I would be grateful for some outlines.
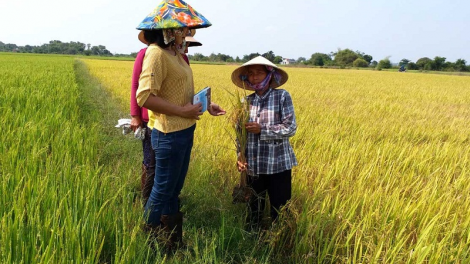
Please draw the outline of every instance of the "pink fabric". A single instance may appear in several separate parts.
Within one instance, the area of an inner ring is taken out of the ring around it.
[[[136,93],[138,88],[140,75],[142,71],[142,67],[143,61],[147,47],[139,51],[136,57],[133,70],[131,91],[130,108],[131,116],[139,116],[143,122],[149,122],[148,111],[145,107],[140,108],[137,103],[136,98]],[[189,60],[186,54],[181,54],[183,58],[189,66]]]
[[[145,54],[147,48],[144,48],[139,51],[136,57],[134,64],[133,72],[132,77],[131,96],[130,103],[130,108],[131,116],[139,116],[142,120],[144,122],[149,122],[148,111],[146,108],[140,108],[137,103],[136,98],[136,93],[138,88],[139,82],[139,78],[142,71],[142,65]]]
[[[190,64],[189,59],[186,54],[182,53],[181,54],[183,58],[187,63],[189,66]]]

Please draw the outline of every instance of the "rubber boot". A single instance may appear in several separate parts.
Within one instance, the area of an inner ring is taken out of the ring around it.
[[[183,213],[179,212],[172,215],[161,215],[161,222],[163,226],[164,237],[165,237],[164,243],[166,247],[168,252],[173,252],[178,249],[184,246],[182,239],[182,231]]]
[[[179,248],[181,248],[185,246],[183,242],[183,229],[182,231],[183,223],[183,214],[182,212],[178,212],[176,215],[176,228],[175,226],[176,234],[176,242]]]

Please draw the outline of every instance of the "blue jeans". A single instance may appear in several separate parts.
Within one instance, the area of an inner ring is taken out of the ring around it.
[[[154,129],[152,131],[151,141],[155,154],[155,158],[156,162],[154,184],[148,201],[145,206],[145,216],[149,225],[156,226],[160,226],[160,219],[161,215],[170,215],[175,214],[179,211],[178,198],[184,183],[185,178],[188,170],[192,146],[194,137],[195,125],[191,127],[180,131],[168,133],[164,133]]]

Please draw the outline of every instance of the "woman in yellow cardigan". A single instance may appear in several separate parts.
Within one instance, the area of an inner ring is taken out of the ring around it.
[[[196,120],[200,118],[202,107],[200,103],[193,105],[194,88],[192,70],[183,58],[179,51],[184,48],[184,37],[187,33],[188,25],[195,27],[206,27],[211,23],[201,24],[206,19],[192,8],[192,15],[198,15],[194,23],[186,19],[187,25],[183,24],[178,28],[157,28],[160,26],[175,25],[175,21],[160,24],[154,21],[164,21],[166,13],[177,13],[185,9],[177,9],[173,12],[162,11],[164,17],[145,19],[138,28],[143,30],[144,38],[149,44],[143,62],[136,98],[139,105],[149,109],[149,128],[152,129],[151,138],[152,147],[155,153],[156,164],[154,184],[148,201],[145,206],[145,215],[148,227],[154,234],[163,229],[169,236],[167,247],[171,250],[182,245],[182,214],[179,210],[178,197],[183,186],[188,169],[196,124]],[[207,111],[212,115],[222,115],[226,112],[216,104],[211,104]],[[158,11],[152,12],[150,16],[160,13],[162,9],[175,7],[173,0],[162,1],[163,7],[157,7]],[[178,3],[185,4],[182,0]]]

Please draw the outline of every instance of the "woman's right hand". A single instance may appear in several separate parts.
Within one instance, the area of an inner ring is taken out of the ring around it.
[[[141,124],[143,123],[140,117],[138,116],[132,116],[130,127],[135,133],[135,130],[143,125]]]
[[[204,114],[200,111],[202,111],[202,103],[199,103],[194,105],[190,103],[189,103],[182,107],[181,113],[181,117],[182,117],[190,119],[194,119],[199,120],[201,115]]]

